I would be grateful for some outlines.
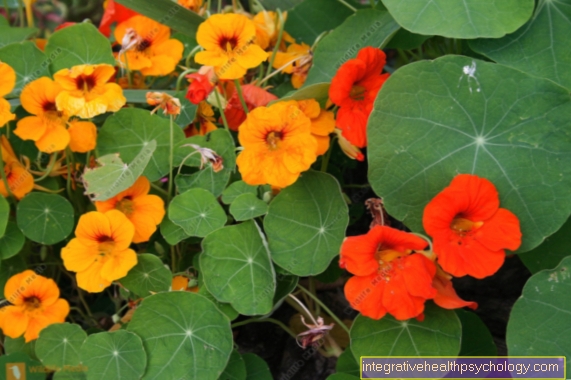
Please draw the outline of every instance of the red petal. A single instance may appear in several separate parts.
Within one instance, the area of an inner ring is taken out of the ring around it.
[[[357,59],[363,61],[366,67],[366,73],[362,76],[373,76],[380,75],[386,62],[386,57],[385,53],[381,50],[377,48],[371,47],[364,47],[359,51],[357,55]]]
[[[513,251],[519,248],[521,241],[521,233],[519,219],[512,213],[506,209],[500,208],[491,219],[485,221],[483,226],[474,232],[474,238],[487,248],[493,251],[498,251],[506,248]]]
[[[352,308],[359,311],[363,315],[376,320],[380,319],[386,314],[386,310],[381,303],[382,295],[385,288],[385,282],[378,277],[376,273],[369,276],[355,276],[349,279],[346,284],[344,290],[345,295]]]
[[[468,307],[472,309],[476,309],[479,305],[475,302],[465,301],[460,298],[454,290],[452,282],[448,279],[439,275],[435,276],[432,284],[436,289],[438,293],[434,299],[434,302],[439,306],[446,309],[454,309],[464,307]]]
[[[103,16],[99,27],[99,31],[107,37],[111,36],[111,26],[114,22],[119,23],[129,18],[138,14],[138,13],[132,10],[117,3],[113,0],[109,0]]]

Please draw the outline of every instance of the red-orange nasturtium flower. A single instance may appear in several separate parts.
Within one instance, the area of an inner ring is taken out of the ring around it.
[[[122,67],[127,68],[132,71],[137,70],[147,76],[162,76],[167,75],[174,71],[183,54],[184,46],[181,42],[175,39],[170,39],[170,28],[144,16],[138,15],[121,22],[115,29],[114,34],[116,41],[121,42],[123,48],[118,54],[117,58]]]
[[[97,65],[81,65],[75,66],[70,69],[64,69],[60,70],[54,74],[54,79],[57,84],[61,86],[62,90],[56,97],[56,102],[57,110],[64,112],[71,116],[77,116],[87,119],[106,112],[115,112],[122,108],[126,103],[126,99],[123,95],[121,87],[115,83],[108,83],[109,79],[115,74],[115,70],[113,66],[106,64],[101,64]]]
[[[150,182],[146,177],[140,176],[131,187],[121,192],[109,200],[95,202],[96,209],[100,212],[105,212],[116,209],[122,212],[128,218],[135,228],[135,233],[132,239],[133,243],[139,243],[147,241],[156,230],[158,224],[160,224],[165,214],[165,209],[163,200],[158,196],[148,194],[150,190]]]
[[[212,91],[217,80],[212,66],[202,66],[198,72],[187,75],[186,78],[190,81],[190,85],[187,91],[186,98],[194,104],[198,104],[202,101],[205,100]]]
[[[80,288],[93,293],[101,292],[114,281],[123,278],[137,263],[137,254],[129,248],[135,233],[135,228],[126,216],[120,210],[111,210],[104,213],[95,211],[86,213],[81,216],[75,231],[75,236],[61,251],[61,255],[64,265],[67,270],[76,272],[77,283]]]
[[[288,47],[286,52],[277,52],[272,66],[276,69],[282,69],[283,73],[293,74],[291,79],[292,85],[296,89],[300,88],[304,84],[313,60],[313,54],[310,46],[304,43],[299,44],[293,43],[288,46]]]
[[[316,159],[317,142],[311,134],[311,120],[295,105],[290,102],[280,102],[267,107],[258,107],[249,113],[245,122],[240,126],[238,134],[239,141],[244,150],[238,155],[237,164],[244,181],[251,185],[269,184],[273,186],[283,188],[294,183],[302,172],[307,170]]]
[[[367,145],[366,131],[367,121],[372,110],[374,101],[378,93],[389,74],[381,74],[386,61],[385,53],[381,49],[370,47],[365,47],[358,52],[357,57],[342,64],[333,78],[329,91],[329,96],[333,103],[339,106],[336,123],[348,141],[357,147],[362,148]]]
[[[468,307],[475,310],[478,306],[477,302],[465,301],[458,296],[454,288],[451,280],[452,276],[446,273],[437,265],[437,272],[432,283],[433,287],[437,290],[437,294],[434,299],[434,303],[443,308],[448,309],[453,309],[465,307]]]
[[[268,58],[268,54],[255,43],[256,29],[253,22],[243,15],[237,14],[216,14],[211,16],[199,26],[196,37],[197,42],[206,50],[195,54],[195,61],[200,64],[214,66],[218,79],[239,79],[246,74],[247,69],[256,67]]]
[[[44,277],[31,270],[27,270],[11,277],[7,282],[4,289],[4,296],[12,305],[6,306],[0,309],[0,327],[5,335],[14,339],[20,337],[23,333],[26,343],[38,338],[40,331],[51,324],[64,322],[70,310],[68,302],[63,299],[59,298],[60,294],[59,288],[53,280]]]
[[[104,7],[105,11],[101,20],[99,31],[107,37],[110,37],[111,33],[111,28],[112,24],[116,23],[120,23],[138,14],[138,13],[122,5],[117,3],[113,0],[105,0]]]
[[[521,235],[519,221],[515,215],[507,210],[499,207],[499,197],[496,188],[489,180],[468,174],[462,174],[455,177],[449,185],[432,199],[425,208],[423,219],[424,230],[433,238],[433,249],[443,270],[456,277],[467,275],[480,279],[494,274],[503,264],[505,257],[504,249],[515,250],[521,245]]]
[[[96,126],[92,122],[82,121],[69,121],[70,129],[66,129],[69,117],[65,112],[56,110],[56,98],[62,90],[61,86],[47,77],[43,77],[29,83],[23,90],[21,96],[21,103],[24,109],[33,115],[19,120],[14,133],[22,139],[35,141],[35,145],[40,151],[48,153],[63,150],[69,145],[72,150],[78,152],[86,152],[95,148],[97,132]]]
[[[231,95],[223,111],[228,123],[229,128],[234,131],[238,131],[239,127],[246,119],[246,115],[238,94],[232,83],[232,86],[226,87],[232,90]],[[249,111],[261,106],[265,106],[272,101],[276,100],[279,98],[264,89],[252,84],[241,85],[244,100]]]
[[[436,272],[435,264],[421,253],[413,253],[422,250],[427,246],[427,242],[418,236],[385,226],[376,225],[365,235],[347,237],[341,246],[341,259],[345,268],[355,276],[349,279],[345,286],[345,295],[351,306],[365,316],[375,319],[381,319],[387,312],[399,320],[404,320],[420,316],[424,310],[424,304],[427,299],[433,299],[438,292],[431,285]]]
[[[0,62],[0,127],[2,127],[7,123],[15,119],[15,114],[11,113],[11,107],[9,102],[5,99],[3,97],[11,92],[15,86],[16,80],[16,74],[13,68],[6,63]]]
[[[2,159],[4,162],[4,170],[10,192],[19,200],[34,189],[34,179],[26,167],[18,160],[7,138],[3,135],[0,139],[0,143],[2,144]],[[9,196],[8,192],[5,186],[4,181],[0,180],[0,194],[5,197]]]

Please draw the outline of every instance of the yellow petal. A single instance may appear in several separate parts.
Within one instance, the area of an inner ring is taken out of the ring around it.
[[[78,272],[76,276],[78,286],[82,289],[92,293],[97,293],[102,291],[106,288],[111,285],[111,281],[104,279],[101,275],[101,270],[104,264],[100,261],[98,261],[89,267],[84,271]]]
[[[76,272],[80,272],[84,271],[97,261],[99,257],[98,244],[96,241],[89,244],[85,244],[84,241],[74,237],[61,251],[61,255],[65,268],[70,271]]]
[[[101,269],[101,274],[102,278],[110,281],[114,281],[122,278],[126,276],[129,271],[137,264],[137,256],[135,252],[131,249],[127,249],[122,251],[114,251],[104,264]]]

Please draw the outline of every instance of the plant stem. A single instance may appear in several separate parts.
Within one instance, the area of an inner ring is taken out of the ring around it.
[[[237,322],[231,325],[231,329],[237,327],[251,323],[262,322],[268,322],[273,323],[279,326],[291,336],[295,339],[297,339],[297,335],[292,332],[287,326],[280,321],[272,318],[265,318],[261,319],[251,318],[253,319],[249,319],[239,322]]]
[[[3,2],[5,11],[6,11],[6,17],[8,22],[8,26],[12,26],[10,24],[10,13],[8,5],[8,0],[4,0]]]
[[[238,79],[235,79],[234,81],[237,93],[242,106],[246,115],[250,112],[249,111],[245,100],[243,96],[243,92],[242,91],[241,86]]]
[[[151,187],[156,190],[162,194],[166,197],[168,195],[167,191],[165,191],[162,187],[158,186],[155,184],[151,182]]]
[[[24,4],[22,0],[18,0],[18,10],[20,27],[24,27],[25,25],[24,8]]]
[[[218,92],[216,88],[214,91],[217,101],[219,110],[220,110],[221,115],[223,122],[223,124],[226,130],[230,131],[226,117],[222,108],[220,97],[219,93]]]
[[[170,115],[170,131],[169,154],[169,178],[167,194],[167,208],[170,203],[172,195],[173,179],[173,172],[174,150],[174,126],[173,115]]]
[[[298,284],[297,287],[305,293],[312,298],[322,307],[324,311],[328,313],[331,317],[337,323],[350,335],[350,331],[348,327],[320,300],[314,295],[302,286]]]
[[[375,0],[370,0],[370,4],[372,8],[375,8],[376,5]]]
[[[336,0],[339,2],[344,5],[348,8],[352,10],[353,12],[357,12],[357,9],[348,3],[344,0]]]
[[[333,148],[333,142],[334,142],[336,137],[333,137],[330,142],[330,146],[324,157],[322,159],[321,167],[321,171],[325,173],[327,171],[328,163],[330,159]]]
[[[217,14],[218,13],[220,14],[221,13],[222,5],[222,1],[220,0],[218,0]]]
[[[312,276],[311,275],[308,279],[309,283],[309,291],[315,295],[316,293],[315,278]],[[312,309],[313,309],[316,316],[319,316],[321,312],[319,304],[313,302],[313,299],[312,302]]]
[[[283,15],[279,9],[277,10],[278,16],[278,21],[279,29],[278,38],[275,45],[270,59],[268,68],[266,72],[266,76],[270,73],[271,69],[272,69],[274,60],[280,45],[281,45],[282,38],[285,27],[285,23],[283,19]]]
[[[57,153],[52,153],[52,156],[50,157],[50,161],[43,175],[38,178],[34,179],[34,182],[39,182],[47,177],[48,177],[52,170],[55,165]]]
[[[317,321],[315,319],[312,314],[302,302],[296,297],[292,294],[287,295],[296,302],[297,302],[310,318],[316,326],[317,325],[318,325]],[[314,299],[316,298],[311,297]]]
[[[178,93],[180,91],[180,87],[183,79],[188,73],[196,72],[198,70],[191,68],[189,68],[182,72],[177,79],[175,90]]]

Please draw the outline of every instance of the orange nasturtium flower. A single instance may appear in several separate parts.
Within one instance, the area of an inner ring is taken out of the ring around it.
[[[11,113],[11,107],[9,102],[5,99],[3,97],[11,92],[15,86],[16,80],[16,74],[12,67],[5,63],[0,62],[0,127],[3,127],[7,123],[15,119],[15,114]]]
[[[156,107],[150,112],[153,114],[160,109],[163,111],[163,115],[167,115],[176,116],[180,114],[181,110],[181,104],[179,99],[170,95],[166,93],[160,92],[146,92],[146,99],[148,104]]]
[[[504,249],[515,250],[521,245],[521,234],[519,220],[514,214],[507,210],[499,207],[500,202],[498,193],[495,187],[489,180],[468,174],[462,174],[455,177],[449,185],[432,199],[425,208],[423,218],[423,225],[425,230],[433,239],[433,249],[438,258],[438,262],[445,271],[456,277],[467,275],[480,279],[494,274],[503,264],[505,257]]]
[[[202,0],[177,0],[177,3],[185,8],[186,8],[196,13],[200,13],[201,9],[203,6],[204,1]]]
[[[299,44],[293,43],[288,46],[288,47],[286,52],[277,52],[272,66],[276,69],[282,69],[283,73],[293,74],[291,79],[292,85],[296,89],[300,88],[304,84],[313,60],[313,54],[310,46],[304,43]]]
[[[21,96],[21,102],[24,109],[33,115],[19,120],[14,133],[24,140],[33,140],[40,151],[48,153],[65,149],[69,145],[72,150],[78,152],[86,152],[95,148],[96,143],[97,131],[95,124],[85,121],[69,121],[70,129],[66,129],[69,117],[65,112],[56,110],[56,98],[62,90],[61,86],[47,77],[42,77],[28,84],[23,90]]]
[[[335,124],[334,113],[330,111],[322,110],[318,102],[314,99],[308,99],[297,101],[297,105],[311,121],[311,132],[318,144],[316,155],[323,155],[329,148],[329,143],[330,141],[329,134],[333,132],[335,128]]]
[[[436,289],[431,285],[436,272],[436,267],[433,262],[422,254],[413,252],[422,250],[427,246],[427,242],[418,236],[385,226],[376,225],[365,235],[347,237],[344,241],[341,248],[341,260],[347,270],[356,276],[349,279],[345,286],[345,295],[352,308],[373,319],[381,319],[387,312],[399,320],[404,320],[420,316],[424,310],[424,304],[427,299],[433,299],[437,293]]]
[[[279,23],[279,16],[277,12],[271,11],[261,11],[254,16],[252,20],[254,23],[256,30],[256,44],[265,50],[273,49],[277,41],[279,34],[279,30],[283,27]],[[295,41],[285,30],[282,34],[282,45],[284,41]],[[283,12],[282,15],[283,19],[283,23],[285,23],[287,16],[287,12]]]
[[[4,169],[10,192],[19,200],[34,189],[34,179],[28,170],[17,158],[9,142],[5,136],[1,136],[0,141],[2,145],[2,159],[4,162]],[[0,179],[0,194],[5,197],[9,196],[8,192],[5,186],[4,181]]]
[[[0,309],[0,327],[5,335],[15,339],[24,334],[25,343],[37,339],[41,330],[51,324],[64,322],[70,310],[68,302],[60,297],[60,290],[54,281],[39,275],[31,270],[27,270],[11,277],[7,282],[4,289],[4,296],[12,305],[6,306]]]
[[[179,275],[172,277],[172,281],[171,286],[172,291],[187,291],[195,293],[198,292],[198,286],[189,286],[190,282],[190,280],[188,277],[180,275]]]
[[[195,54],[195,61],[200,64],[214,66],[218,79],[239,79],[246,74],[247,69],[256,67],[268,58],[268,54],[255,43],[256,35],[256,29],[253,22],[243,15],[235,14],[216,14],[211,16],[199,26],[196,37],[197,42],[206,50]]]
[[[227,87],[230,91],[231,95],[223,111],[227,120],[229,128],[234,131],[238,131],[239,128],[246,119],[246,114],[234,85],[231,81]],[[279,98],[262,88],[252,84],[241,85],[244,100],[249,111],[261,106],[265,106],[272,101],[276,100]]]
[[[99,31],[107,37],[110,37],[111,33],[111,28],[112,24],[121,22],[125,20],[138,14],[138,13],[122,5],[117,3],[113,0],[106,0],[104,4],[104,13],[99,27]]]
[[[212,131],[216,130],[217,128],[215,124],[214,112],[211,106],[205,101],[201,101],[198,105],[195,118],[193,122],[184,130],[186,138],[192,136],[199,135],[203,136]]]
[[[251,185],[269,184],[273,186],[283,188],[294,183],[302,172],[307,170],[316,159],[317,142],[311,134],[311,120],[295,105],[290,102],[280,102],[267,107],[258,107],[248,114],[246,121],[240,126],[238,135],[239,141],[244,149],[238,156],[237,165],[244,181]]]
[[[115,209],[121,211],[128,218],[135,228],[135,233],[132,239],[133,243],[139,243],[147,241],[156,230],[158,224],[160,224],[165,214],[165,209],[163,200],[158,196],[148,194],[150,190],[150,182],[146,177],[140,176],[131,187],[121,192],[109,200],[103,201],[96,201],[95,204],[97,211],[104,212]]]
[[[178,63],[182,58],[184,46],[181,42],[175,39],[170,39],[170,28],[144,16],[138,15],[120,23],[115,30],[114,34],[117,41],[121,42],[123,48],[118,54],[117,58],[120,64],[131,71],[137,70],[146,76],[162,76],[167,75],[174,71]]]
[[[388,77],[388,73],[380,75],[386,61],[385,53],[379,48],[366,47],[359,51],[355,59],[350,59],[341,66],[333,78],[329,91],[329,95],[332,102],[339,106],[336,123],[348,141],[357,147],[362,148],[367,145],[366,130],[367,122],[377,94]]]
[[[61,256],[66,270],[77,272],[77,283],[80,288],[93,293],[101,292],[114,281],[124,277],[137,263],[137,254],[129,248],[135,233],[135,228],[126,216],[120,210],[111,210],[105,213],[93,211],[82,215],[75,230],[75,236],[61,251]]]
[[[56,105],[58,111],[62,111],[72,116],[78,116],[85,119],[93,117],[106,112],[115,112],[122,108],[126,103],[126,99],[123,95],[121,87],[115,83],[108,83],[109,79],[115,75],[115,70],[112,65],[104,64],[97,65],[81,65],[75,66],[70,69],[64,69],[60,70],[54,74],[54,80],[61,86],[62,90],[56,97]]]

